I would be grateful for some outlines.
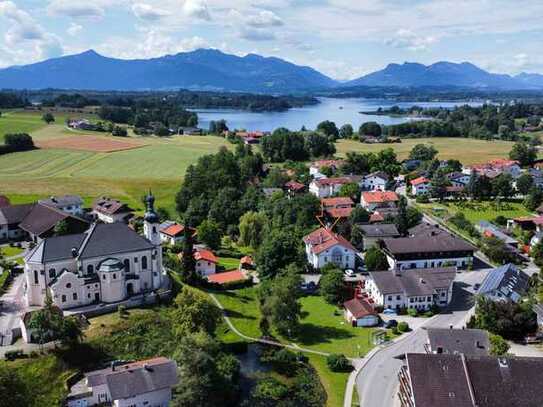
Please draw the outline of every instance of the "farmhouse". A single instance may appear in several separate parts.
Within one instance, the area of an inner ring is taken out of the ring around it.
[[[218,262],[217,258],[212,251],[205,249],[196,249],[193,255],[196,262],[195,269],[201,276],[207,276],[216,273],[216,266]]]
[[[529,278],[527,274],[520,270],[514,264],[507,264],[494,269],[487,274],[478,291],[478,294],[494,301],[508,301],[519,302],[522,296],[526,295],[529,285]]]
[[[74,195],[66,195],[64,196],[58,196],[60,197],[53,196],[47,199],[39,200],[38,203],[47,206],[51,207],[72,215],[81,215],[83,211],[83,201],[80,196]]]
[[[366,301],[355,298],[348,301],[344,302],[344,315],[346,320],[354,327],[369,327],[377,325],[379,322],[379,318],[378,314],[374,311],[373,307]]]
[[[128,205],[121,202],[122,201],[117,200],[107,197],[101,197],[95,201],[93,205],[93,209],[92,213],[101,221],[107,223],[123,222],[127,222],[132,216],[132,209],[128,207]]]
[[[395,192],[391,191],[371,191],[367,192],[362,192],[361,197],[361,206],[370,211],[374,211],[385,208],[388,209],[396,209],[399,198]]]
[[[27,233],[19,227],[19,226],[23,220],[36,204],[23,204],[21,205],[7,205],[0,208],[0,242],[16,241],[24,239],[27,235]]]
[[[459,268],[464,268],[473,263],[473,256],[476,248],[462,239],[456,237],[437,226],[426,224],[421,224],[410,230],[410,236],[401,238],[391,239],[384,239],[382,248],[386,255],[390,266],[393,269],[431,268],[445,266],[455,266]]]
[[[336,178],[323,178],[312,181],[309,186],[309,192],[319,198],[327,198],[337,194],[340,190],[343,185],[349,184],[353,182],[351,178],[347,177],[340,177]]]
[[[423,177],[419,177],[411,181],[411,193],[416,196],[424,195],[429,193],[430,187],[430,180],[427,178]]]
[[[332,218],[346,218],[350,216],[354,207],[354,203],[351,198],[347,197],[338,197],[336,198],[325,198],[321,199],[321,203],[323,212],[327,215]]]
[[[452,267],[447,268],[425,269],[417,269],[401,272],[398,270],[375,272],[370,272],[369,278],[366,281],[366,291],[374,303],[388,309],[393,309],[398,310],[404,308],[413,308],[420,311],[425,311],[430,309],[433,305],[442,307],[448,305],[452,298],[453,283],[456,272],[456,268]]]
[[[511,175],[514,179],[518,178],[522,173],[521,167],[517,161],[505,159],[496,159],[486,163],[469,166],[464,168],[463,171],[464,174],[469,175],[474,171],[475,171],[477,175],[484,175],[490,178],[494,178],[499,175],[503,174],[507,174]]]
[[[370,248],[378,245],[378,242],[386,238],[395,238],[400,236],[396,226],[393,224],[382,224],[357,225],[357,228],[360,229],[363,235],[363,247],[365,251]]]
[[[344,162],[343,160],[319,160],[312,163],[309,169],[310,176],[315,179],[326,178],[326,176],[320,172],[324,168],[330,168],[333,173],[337,172]]]
[[[379,172],[374,172],[367,175],[363,177],[361,188],[364,190],[372,191],[377,190],[384,191],[389,180],[389,175],[381,171],[377,171]]]
[[[185,229],[183,225],[173,222],[166,222],[163,224],[161,224],[159,232],[160,234],[161,242],[172,245],[183,242]],[[190,228],[193,237],[196,235],[196,229]]]
[[[541,386],[543,386],[543,358],[515,357],[500,358],[488,356],[474,356],[461,354],[418,354],[408,353],[403,357],[404,363],[399,374],[399,406],[404,407],[489,407],[538,406],[541,399]]]
[[[294,195],[299,193],[303,193],[307,187],[303,184],[295,181],[289,181],[284,185],[285,189],[290,195]]]
[[[466,355],[479,356],[489,356],[490,344],[488,333],[480,329],[463,329],[441,328],[426,328],[427,340],[425,346],[426,353],[441,354],[457,354],[461,353]]]
[[[89,230],[83,233],[66,235],[44,239],[26,256],[24,265],[26,286],[25,300],[28,306],[43,306],[47,295],[51,296],[53,303],[61,309],[73,308],[100,302],[115,303],[136,294],[150,292],[163,286],[163,278],[162,253],[158,231],[159,222],[153,208],[154,197],[147,196],[147,210],[144,217],[144,237],[140,235],[123,223],[103,224],[99,223],[93,224]]]
[[[350,242],[341,236],[324,227],[316,230],[304,237],[307,260],[315,269],[319,269],[330,263],[334,264],[338,267],[344,269],[353,269],[355,266],[355,257],[357,252]]]
[[[172,390],[178,383],[177,366],[175,361],[162,357],[120,364],[114,361],[109,368],[86,373],[83,379],[72,387],[66,401],[68,407],[100,406],[107,405],[123,407],[140,406],[168,406],[172,398]]]

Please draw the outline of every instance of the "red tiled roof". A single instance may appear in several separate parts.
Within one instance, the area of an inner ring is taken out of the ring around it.
[[[318,254],[336,245],[340,245],[346,248],[351,250],[356,251],[352,244],[340,235],[334,233],[328,229],[323,228],[319,228],[303,238],[304,243],[312,245],[312,253]]]
[[[241,257],[240,264],[252,265],[250,266],[254,265],[254,261],[253,261],[252,257],[248,256]]]
[[[290,181],[285,184],[285,187],[291,190],[296,191],[300,191],[304,189],[305,189],[305,185],[301,183],[294,181]]]
[[[367,203],[376,203],[391,202],[395,202],[399,200],[398,196],[395,192],[391,191],[371,191],[367,192],[363,192],[362,195],[363,200]]]
[[[328,215],[334,218],[345,218],[350,217],[351,214],[354,208],[350,207],[351,208],[328,208],[325,210]]]
[[[214,263],[218,263],[218,259],[217,258],[212,251],[205,249],[197,249],[194,253],[194,258],[196,261],[203,260],[208,261]]]
[[[321,200],[321,204],[326,208],[343,206],[343,207],[347,206],[351,206],[355,205],[351,198],[347,197],[336,197],[334,198],[322,198]]]
[[[324,178],[319,180],[313,181],[319,186],[333,185],[340,184],[338,185],[345,184],[349,184],[353,182],[351,178],[345,177],[338,177],[336,178]]]
[[[169,236],[174,237],[179,235],[183,233],[184,229],[184,226],[179,224],[173,224],[166,228],[161,230],[160,232]]]
[[[209,275],[207,278],[209,282],[220,284],[223,284],[231,282],[246,280],[247,278],[244,273],[238,270],[231,271]]]
[[[362,318],[366,316],[377,315],[373,308],[367,301],[361,300],[355,298],[345,302],[344,307],[357,319]]]
[[[414,178],[411,182],[411,185],[415,185],[414,186],[425,183],[429,183],[430,181],[430,180],[424,177],[419,177],[415,179]]]
[[[384,216],[380,213],[378,212],[374,212],[370,217],[369,221],[370,223],[381,222],[385,220]]]

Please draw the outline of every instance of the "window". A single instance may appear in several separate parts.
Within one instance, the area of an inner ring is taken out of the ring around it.
[[[388,297],[388,301],[392,301],[392,297],[390,294]]]
[[[87,272],[88,274],[92,274],[94,272],[94,268],[92,264],[89,264],[87,267]]]
[[[131,272],[130,271],[130,263],[129,259],[125,259],[123,262],[126,274],[127,273]]]
[[[428,295],[427,300],[429,303],[432,299],[432,297],[430,296],[429,297]]]
[[[142,256],[141,263],[142,269],[147,269],[148,265],[147,258],[146,256]]]
[[[411,304],[412,303],[414,302],[414,298],[410,298],[409,300]]]
[[[34,270],[34,284],[38,284],[39,283],[38,276],[38,271],[36,270]]]
[[[66,302],[66,295],[62,295],[61,298],[61,302],[64,302],[62,303]]]
[[[134,257],[134,263],[138,263],[138,257]]]
[[[106,280],[106,275],[104,274],[102,278],[104,279],[102,280]]]
[[[71,288],[71,283],[67,283],[66,286],[66,288],[69,288],[67,289]]]
[[[441,297],[445,297],[446,293],[447,292],[442,291],[441,293]]]
[[[87,294],[87,298],[91,299],[89,298],[91,298],[91,294],[89,293]]]
[[[73,293],[73,300],[77,300],[77,297],[78,299],[77,293]]]
[[[397,295],[396,298],[397,301],[400,301],[401,300],[401,296],[399,295]]]
[[[153,226],[152,231],[153,234],[156,234],[157,233],[156,226]]]
[[[116,279],[116,275],[117,274],[113,273],[113,279]]]

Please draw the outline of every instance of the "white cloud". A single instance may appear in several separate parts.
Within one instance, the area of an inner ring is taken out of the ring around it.
[[[241,27],[239,34],[240,38],[250,41],[271,41],[276,39],[275,34],[271,31],[265,29],[246,27]]]
[[[65,16],[75,18],[79,18],[83,17],[90,18],[101,18],[105,15],[105,11],[103,7],[95,2],[84,0],[52,0],[49,4],[47,8],[48,13],[53,16]]]
[[[404,29],[400,29],[395,33],[394,37],[389,39],[385,40],[385,44],[397,48],[404,48],[413,51],[424,51],[428,50],[429,46],[436,43],[439,40],[434,36],[421,36],[417,34],[410,30]]]
[[[83,27],[80,25],[73,22],[72,22],[67,30],[67,33],[71,36],[76,36],[82,31]]]
[[[132,5],[132,11],[136,17],[142,20],[151,21],[156,21],[162,18],[170,15],[170,12],[153,6],[149,4],[145,3],[136,3]]]
[[[254,14],[249,16],[246,20],[246,24],[253,27],[261,28],[282,26],[284,23],[282,19],[273,12],[268,10],[262,10]]]
[[[204,0],[185,0],[183,6],[183,11],[186,16],[202,20],[211,21],[211,16],[207,4]]]

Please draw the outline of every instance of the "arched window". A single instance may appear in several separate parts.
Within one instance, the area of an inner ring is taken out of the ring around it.
[[[38,271],[36,270],[34,270],[34,284],[38,284],[39,283],[38,276]]]
[[[116,279],[116,275],[117,274],[113,273],[113,279]]]
[[[73,293],[73,300],[77,300],[78,296],[77,298],[77,293]]]
[[[130,271],[130,263],[129,259],[125,259],[123,262],[126,274],[127,273],[131,272]]]
[[[152,229],[152,233],[154,234],[158,233],[157,232],[156,226],[153,226]]]
[[[87,272],[88,274],[92,274],[94,271],[94,266],[91,264],[90,263],[87,267]]]
[[[66,302],[66,295],[62,295],[61,298],[61,300],[63,303]]]
[[[51,278],[55,278],[56,274],[56,270],[53,268],[49,270],[49,277]]]
[[[143,269],[147,269],[148,265],[147,257],[146,256],[142,256],[141,262],[142,268]]]
[[[67,289],[71,288],[71,283],[67,283],[66,286],[66,288],[69,288]]]

